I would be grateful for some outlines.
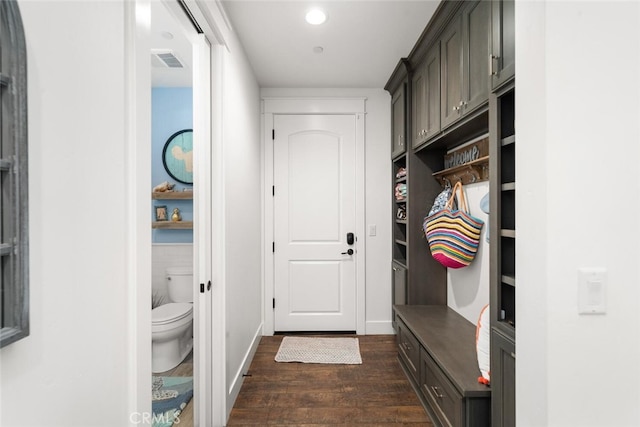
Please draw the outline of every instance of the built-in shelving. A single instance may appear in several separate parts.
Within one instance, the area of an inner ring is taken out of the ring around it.
[[[491,296],[491,373],[492,395],[492,426],[497,427],[506,427],[515,425],[515,417],[516,309],[517,274],[516,269],[516,197],[517,191],[515,154],[517,141],[515,129],[515,83],[511,81],[490,97],[490,111],[492,115],[490,131],[493,138],[491,142],[492,170],[490,182],[491,200],[490,212],[491,232],[490,244],[491,258],[490,288]]]
[[[182,230],[193,229],[193,221],[172,221],[169,220],[165,221],[152,221],[152,229],[165,230]],[[152,192],[151,196],[153,200],[193,200],[193,191],[167,191],[165,192]]]

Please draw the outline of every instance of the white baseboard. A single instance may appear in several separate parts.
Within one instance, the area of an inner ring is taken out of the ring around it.
[[[243,374],[247,373],[261,339],[263,326],[261,323],[255,333],[251,343],[246,353],[242,363],[232,382],[227,395],[226,419],[228,420],[236,399],[239,393],[244,380]]]
[[[387,321],[366,321],[366,335],[391,335],[395,334],[392,324],[391,320]]]

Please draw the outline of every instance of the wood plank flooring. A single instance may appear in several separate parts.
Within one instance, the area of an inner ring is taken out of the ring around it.
[[[365,426],[369,427],[384,426],[433,426],[401,368],[397,359],[397,349],[394,336],[390,335],[358,336],[363,365],[343,365],[279,363],[273,360],[284,336],[263,337],[246,378],[231,413],[227,426],[259,425],[279,426]]]

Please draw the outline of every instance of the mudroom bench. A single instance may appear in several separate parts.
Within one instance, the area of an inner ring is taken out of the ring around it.
[[[491,425],[491,392],[488,386],[478,383],[479,371],[475,347],[475,326],[453,310],[444,305],[395,305],[395,314],[399,361],[422,403],[435,425],[446,426],[480,426],[485,427]]]

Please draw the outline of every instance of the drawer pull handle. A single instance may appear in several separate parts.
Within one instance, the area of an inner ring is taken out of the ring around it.
[[[432,390],[435,397],[439,398],[443,398],[444,396],[443,394],[439,392],[439,388],[436,386],[430,386]]]

